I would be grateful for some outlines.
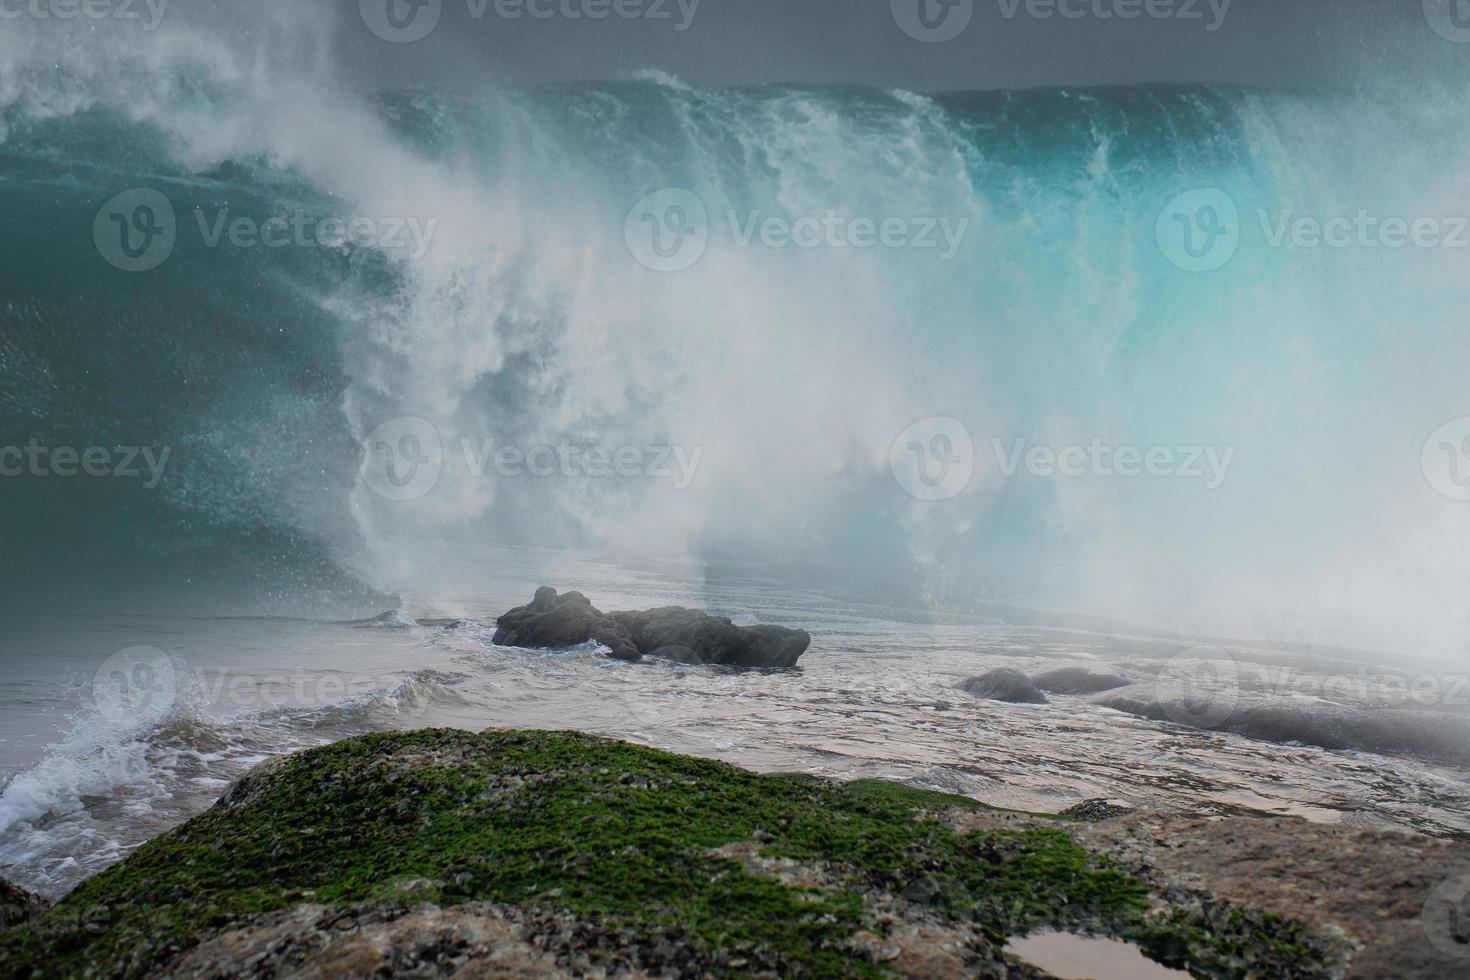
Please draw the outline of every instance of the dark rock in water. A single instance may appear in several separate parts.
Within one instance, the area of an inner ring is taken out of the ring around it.
[[[1128,815],[1136,811],[1130,808],[1113,804],[1103,799],[1091,799],[1079,803],[1060,812],[1060,817],[1091,823],[1097,823]]]
[[[781,668],[794,666],[811,642],[807,632],[774,626],[736,627],[729,619],[675,606],[640,612],[603,613],[578,591],[559,595],[550,586],[538,589],[532,603],[509,611],[498,619],[495,644],[537,649],[573,646],[593,640],[610,648],[613,658],[636,661],[642,654],[694,664],[715,664],[745,667]]]
[[[0,928],[7,928],[27,921],[39,915],[50,907],[50,903],[38,896],[28,892],[0,878]]]
[[[609,647],[613,658],[632,661],[640,658],[640,652],[623,626],[591,605],[590,600],[579,592],[569,592],[559,596],[554,588],[542,587],[537,590],[531,603],[511,610],[497,619],[498,628],[493,640],[495,644],[535,649],[566,647],[594,641]]]
[[[808,648],[811,638],[806,632],[773,626],[736,627],[725,617],[712,617],[700,611],[676,606],[641,612],[614,612],[610,617],[629,632],[636,647],[644,654],[694,664],[717,664],[747,667],[792,667]]]
[[[1102,706],[1154,721],[1172,723],[1204,730],[1227,732],[1260,741],[1311,745],[1334,751],[1350,750],[1433,759],[1470,767],[1470,719],[1436,712],[1395,708],[1362,709],[1322,704],[1240,703],[1234,693],[1227,691],[1217,701],[1180,699],[1157,701],[1113,695],[1099,702]]]
[[[1125,678],[1112,674],[1097,674],[1080,667],[1058,669],[1041,675],[1034,679],[1036,685],[1040,690],[1052,693],[1073,695],[1082,694],[1095,694],[1127,686],[1132,683]]]
[[[976,697],[1012,703],[1046,704],[1048,700],[1026,674],[1016,670],[1001,668],[965,681],[959,686],[962,690]]]

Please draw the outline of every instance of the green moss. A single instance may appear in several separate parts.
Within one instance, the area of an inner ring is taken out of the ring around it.
[[[843,791],[856,798],[862,798],[900,803],[916,808],[924,808],[936,810],[961,809],[996,812],[994,808],[970,798],[936,791],[927,790],[882,780],[864,779],[841,784]]]
[[[731,766],[573,733],[432,731],[356,738],[297,755],[251,776],[209,811],[136,851],[129,859],[86,883],[38,922],[0,937],[0,973],[28,977],[31,965],[45,962],[50,974],[78,974],[91,967],[111,975],[141,975],[224,926],[305,901],[326,905],[493,902],[571,911],[638,935],[673,935],[701,950],[748,949],[785,975],[878,976],[881,967],[853,956],[844,943],[859,931],[877,929],[864,898],[875,890],[922,903],[941,915],[979,924],[992,942],[1043,924],[1139,937],[1176,960],[1205,966],[1237,951],[1215,947],[1205,926],[1187,916],[1148,917],[1146,887],[1053,828],[956,833],[936,815],[974,801],[872,781],[844,785],[808,778],[757,775]],[[799,887],[713,851],[735,842],[754,842],[768,858],[789,858],[824,870],[824,888]],[[1310,954],[1287,941],[1271,954],[1303,967]],[[1268,927],[1258,945],[1279,941]]]

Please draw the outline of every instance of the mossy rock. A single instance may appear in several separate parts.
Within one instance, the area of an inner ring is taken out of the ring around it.
[[[980,806],[966,799],[874,781],[843,784],[808,777],[757,774],[728,765],[574,733],[425,731],[359,737],[269,762],[238,783],[212,808],[83,885],[43,916],[0,935],[0,976],[139,976],[160,971],[212,937],[307,906],[392,917],[414,909],[494,910],[570,972],[880,976],[903,971],[916,946],[941,935],[950,939],[945,956],[971,975],[1029,975],[999,952],[1008,937],[1047,925],[1136,940],[1155,957],[1203,976],[1232,976],[1243,965],[1272,976],[1318,976],[1326,971],[1317,947],[1303,927],[1266,915],[1173,908],[1127,872],[1079,846],[1060,823],[961,832],[949,818]]]

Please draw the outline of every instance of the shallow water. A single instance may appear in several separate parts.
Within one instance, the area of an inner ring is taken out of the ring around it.
[[[572,555],[499,550],[412,570],[422,590],[404,597],[396,623],[243,618],[79,617],[61,629],[34,627],[9,634],[11,673],[1,690],[0,759],[7,780],[0,798],[0,873],[26,887],[57,897],[146,840],[209,806],[231,780],[268,756],[362,732],[429,726],[574,728],[766,770],[899,779],[1017,809],[1052,812],[1089,798],[1198,812],[1256,811],[1368,827],[1396,827],[1444,837],[1470,833],[1470,771],[1440,762],[1258,741],[1135,717],[1075,697],[1053,696],[1051,705],[1015,706],[973,699],[954,688],[962,679],[1000,665],[1033,672],[1077,662],[1122,671],[1142,697],[1166,697],[1176,683],[1160,665],[1204,655],[1187,643],[981,621],[923,622],[924,615],[877,609],[752,578],[711,581],[679,568],[629,569]],[[527,599],[540,583],[582,590],[604,609],[686,604],[723,612],[739,622],[770,622],[808,627],[815,639],[800,668],[781,672],[736,672],[653,661],[613,662],[592,648],[553,653],[504,649],[491,644],[494,616]],[[1300,691],[1259,691],[1237,682],[1233,697],[1301,701]],[[1298,656],[1294,678],[1311,674]]]
[[[1060,980],[1171,980],[1175,978],[1188,978],[1191,974],[1165,967],[1146,958],[1137,947],[1123,942],[1058,932],[1042,932],[1011,941],[1006,947],[1007,952],[1045,971]]]

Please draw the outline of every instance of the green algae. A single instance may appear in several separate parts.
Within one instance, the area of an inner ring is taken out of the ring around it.
[[[359,737],[289,757],[248,776],[211,809],[84,884],[39,920],[0,935],[0,975],[28,977],[42,963],[45,975],[143,975],[220,929],[304,902],[333,906],[492,903],[561,910],[588,917],[622,934],[669,937],[702,950],[743,950],[785,975],[880,977],[884,967],[854,954],[853,937],[890,928],[870,908],[872,895],[899,896],[944,919],[971,926],[998,948],[1012,935],[1049,925],[1134,939],[1161,960],[1209,976],[1228,976],[1240,962],[1266,963],[1308,977],[1318,969],[1312,946],[1298,925],[1232,910],[1208,917],[1196,910],[1151,908],[1147,886],[1076,843],[1061,826],[958,832],[942,817],[958,808],[987,809],[965,798],[874,781],[843,784],[807,777],[757,774],[727,765],[575,733],[426,731]],[[790,883],[717,850],[746,842],[763,857],[821,869],[820,885]]]

